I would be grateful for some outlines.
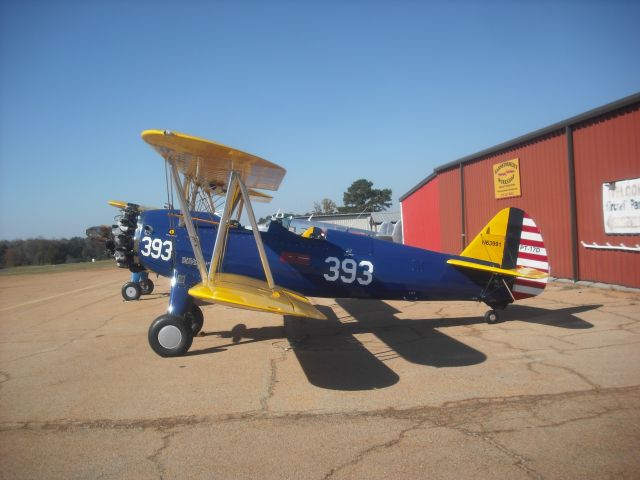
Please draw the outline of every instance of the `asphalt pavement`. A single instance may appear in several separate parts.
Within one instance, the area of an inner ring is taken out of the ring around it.
[[[397,302],[315,299],[328,321],[289,318],[216,306],[204,306],[205,324],[187,356],[167,359],[156,356],[147,344],[147,326],[167,308],[168,281],[158,278],[154,293],[135,302],[123,302],[119,291],[129,272],[113,269],[0,277],[0,478],[68,479],[115,478],[315,479],[528,478],[541,479],[640,478],[640,293],[555,282],[539,297],[510,306],[496,325],[483,323],[484,306],[473,302]]]

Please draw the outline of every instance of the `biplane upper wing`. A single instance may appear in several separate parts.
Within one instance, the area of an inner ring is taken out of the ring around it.
[[[218,143],[184,134],[158,130],[146,130],[141,137],[168,161],[172,168],[174,185],[181,193],[179,200],[202,280],[188,291],[190,295],[205,301],[224,304],[240,308],[281,314],[323,319],[324,315],[314,307],[304,295],[275,285],[250,201],[250,197],[268,201],[272,197],[252,189],[277,190],[286,172],[284,168],[259,157]],[[219,189],[226,193],[225,207],[220,222],[208,272],[204,259],[178,176],[178,172],[201,187]],[[232,275],[221,271],[229,229],[229,222],[234,210],[244,202],[250,220],[265,275],[266,281],[240,275]]]
[[[229,179],[229,172],[234,171],[239,174],[243,182],[247,187],[273,191],[277,190],[286,173],[285,169],[271,162],[251,154],[211,141],[181,133],[158,130],[147,130],[142,133],[142,138],[148,143],[162,156],[166,159],[172,159],[178,169],[187,177],[192,178],[204,185],[212,184],[217,186],[226,187]]]

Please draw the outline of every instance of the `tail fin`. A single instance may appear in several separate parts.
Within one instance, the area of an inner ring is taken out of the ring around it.
[[[535,296],[541,293],[545,288],[550,270],[546,251],[540,231],[535,223],[524,211],[513,207],[501,210],[481,231],[462,252],[460,256],[492,263],[503,270],[515,270],[510,288],[513,296],[516,300]],[[533,272],[533,275],[524,275],[525,272]],[[520,271],[524,276],[517,276]]]
[[[516,261],[517,266],[534,268],[547,273],[547,278],[541,279],[526,279],[519,277],[515,280],[512,290],[514,297],[516,300],[535,296],[541,294],[547,283],[550,270],[547,253],[540,230],[532,219],[524,213],[521,237],[519,244],[518,255]]]

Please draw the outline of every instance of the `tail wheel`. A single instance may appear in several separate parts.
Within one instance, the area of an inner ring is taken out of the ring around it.
[[[140,285],[137,283],[131,282],[127,282],[122,286],[121,293],[125,301],[132,301],[137,300],[140,298],[142,291]]]
[[[185,315],[186,324],[190,327],[193,336],[196,336],[201,330],[203,326],[204,320],[203,313],[199,306],[193,304],[191,308]]]
[[[154,289],[154,284],[152,280],[150,279],[147,279],[140,281],[141,293],[144,295],[148,295],[152,293]]]
[[[498,323],[499,319],[498,313],[494,310],[488,310],[484,315],[484,317],[485,321],[489,324],[493,324]]]
[[[165,314],[155,319],[150,326],[148,333],[148,340],[151,347],[157,354],[163,357],[174,357],[184,355],[192,345],[193,337],[190,326],[186,323],[182,317],[169,314]]]

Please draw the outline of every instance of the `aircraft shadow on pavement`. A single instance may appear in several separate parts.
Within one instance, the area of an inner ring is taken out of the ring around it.
[[[456,317],[432,319],[400,319],[395,316],[401,312],[385,302],[377,300],[362,300],[336,299],[337,304],[354,320],[342,321],[329,306],[317,306],[328,319],[322,320],[284,316],[284,327],[271,327],[248,328],[243,324],[238,324],[230,331],[206,332],[205,336],[214,335],[232,340],[229,344],[191,352],[187,355],[195,355],[220,352],[230,347],[249,343],[287,338],[309,382],[317,387],[335,390],[356,391],[386,388],[398,382],[400,377],[384,362],[399,357],[411,363],[439,368],[469,366],[484,362],[487,358],[485,354],[436,329],[485,323],[483,317]],[[502,321],[514,320],[571,329],[586,329],[594,326],[574,315],[598,308],[602,305],[588,305],[557,310],[515,305],[500,313]],[[377,338],[364,344],[353,335],[371,333]]]
[[[161,292],[157,293],[147,294],[140,297],[137,301],[144,301],[155,300],[161,298],[168,297],[171,295],[167,292]]]
[[[252,328],[247,328],[245,324],[237,324],[229,331],[208,331],[205,329],[197,336],[215,336],[226,339],[230,339],[231,343],[226,344],[199,350],[192,350],[187,353],[186,356],[198,355],[222,352],[231,347],[268,340],[280,340],[286,338],[285,328],[281,326],[275,326]]]
[[[430,319],[400,319],[395,316],[401,312],[383,301],[370,300],[335,299],[339,306],[356,321],[342,323],[330,307],[319,307],[327,317],[328,321],[311,320],[292,317],[285,318],[285,328],[289,339],[295,346],[294,351],[309,381],[318,387],[342,390],[363,390],[391,386],[399,380],[398,376],[385,365],[386,360],[398,357],[412,363],[440,368],[469,366],[484,362],[487,358],[485,354],[441,332],[440,328],[480,324],[484,323],[484,317],[465,317]],[[514,320],[572,329],[593,328],[592,324],[574,315],[597,308],[601,305],[587,305],[556,310],[522,306],[512,306],[500,315],[505,320]],[[379,341],[365,346],[353,336],[359,333],[373,333]]]
[[[576,314],[598,309],[604,305],[598,304],[593,304],[559,309],[548,309],[519,305],[511,305],[504,311],[500,313],[501,320],[510,321],[518,320],[529,323],[533,323],[570,329],[586,329],[593,328],[594,325],[576,316]]]

